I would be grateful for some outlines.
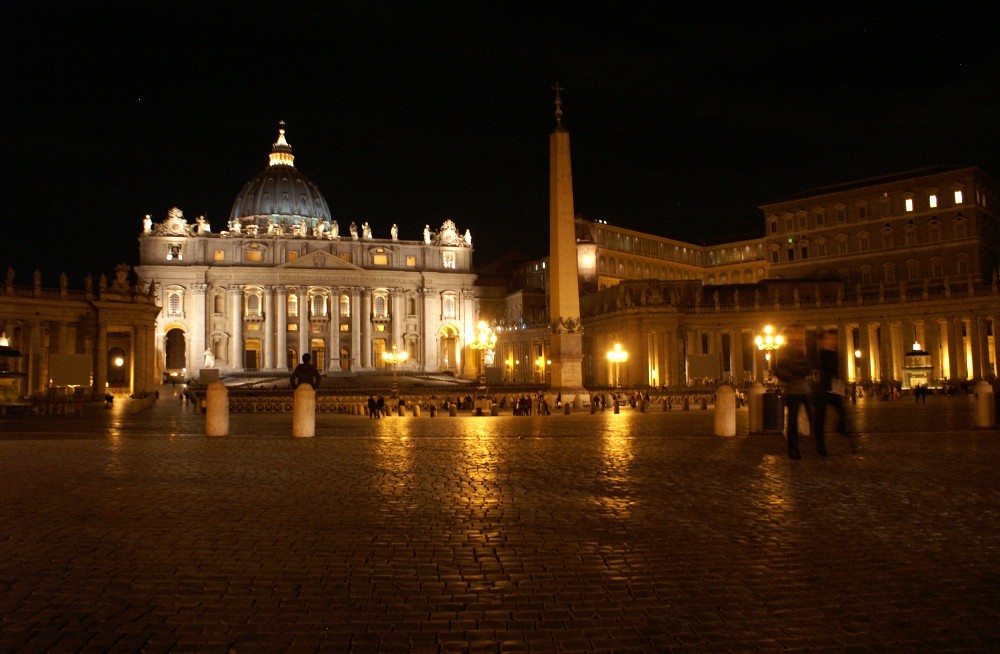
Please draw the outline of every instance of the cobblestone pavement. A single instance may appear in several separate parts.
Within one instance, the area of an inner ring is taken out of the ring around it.
[[[820,458],[806,438],[801,461],[788,460],[781,435],[713,437],[711,411],[555,415],[545,417],[369,418],[320,415],[313,439],[291,439],[289,415],[232,415],[230,437],[204,437],[204,420],[166,398],[142,414],[94,410],[83,416],[0,419],[0,652],[483,652],[1000,651],[1000,430],[974,429],[972,399],[932,397],[927,404],[874,402],[858,406],[862,452],[854,456],[843,439],[829,435],[830,457]]]

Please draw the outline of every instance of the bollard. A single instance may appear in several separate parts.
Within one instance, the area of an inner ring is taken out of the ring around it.
[[[686,411],[690,410],[690,403],[689,398],[685,397],[682,403],[682,411]]]
[[[736,436],[736,393],[732,386],[727,384],[723,384],[718,387],[716,394],[715,411],[715,435],[720,436]]]
[[[754,382],[749,389],[748,407],[749,419],[749,433],[754,434],[758,434],[763,432],[764,423],[763,416],[763,398],[765,391],[764,385],[760,382]]]
[[[986,428],[994,427],[996,423],[996,408],[994,402],[994,393],[991,384],[984,380],[982,380],[975,385],[975,426]]]
[[[206,436],[227,436],[229,431],[229,415],[228,388],[220,382],[214,382],[208,386],[206,394]]]
[[[432,418],[436,416],[437,412],[437,407],[436,405],[432,405],[429,411],[431,419]]]
[[[708,403],[706,398],[702,398],[700,401],[700,406],[701,410],[707,410],[707,407]]]
[[[405,405],[401,404],[399,404],[397,408],[397,413],[399,417],[405,417]]]
[[[614,402],[614,404],[613,408],[614,414],[619,414],[620,412],[620,407],[617,398]]]
[[[563,404],[564,415],[570,415],[571,413],[571,407],[570,403],[567,402]]]
[[[419,404],[415,403],[412,405],[412,409],[413,417],[420,417],[421,409]]]
[[[315,391],[309,383],[300,383],[293,393],[293,414],[292,437],[313,437],[315,433]]]
[[[457,415],[457,404],[453,403],[449,405],[449,416],[452,417],[456,417]]]
[[[494,402],[492,402],[490,408],[490,415],[493,416],[498,416],[499,414],[499,408],[498,403]]]

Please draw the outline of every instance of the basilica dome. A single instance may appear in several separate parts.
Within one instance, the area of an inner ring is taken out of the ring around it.
[[[331,214],[326,201],[316,184],[296,169],[291,147],[285,139],[285,130],[282,122],[277,141],[273,144],[268,166],[245,185],[235,200],[230,215],[230,223],[237,221],[243,225],[257,224],[261,228],[274,221],[285,225],[302,224],[313,227],[321,220],[331,221]]]

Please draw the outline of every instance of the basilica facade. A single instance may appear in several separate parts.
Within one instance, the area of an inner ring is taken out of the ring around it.
[[[324,374],[353,374],[382,370],[393,363],[382,355],[395,353],[400,372],[475,376],[476,359],[466,356],[466,342],[478,318],[477,292],[472,266],[472,237],[448,219],[434,229],[426,224],[414,239],[402,238],[395,223],[382,234],[366,222],[339,225],[318,187],[295,167],[293,153],[282,126],[265,169],[248,182],[236,197],[226,228],[216,232],[203,217],[190,222],[175,208],[160,222],[147,215],[140,238],[140,263],[135,273],[162,307],[155,328],[156,369],[163,375],[194,375],[202,368],[217,368],[224,376],[287,373],[306,352]]]

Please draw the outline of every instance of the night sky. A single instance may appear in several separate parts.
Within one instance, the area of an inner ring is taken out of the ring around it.
[[[368,220],[379,238],[398,222],[402,239],[418,239],[425,222],[436,228],[447,218],[472,231],[478,265],[514,249],[541,257],[548,245],[548,136],[554,124],[552,85],[561,83],[565,125],[571,133],[576,212],[587,217],[696,243],[762,236],[764,219],[757,206],[810,188],[935,165],[976,165],[1000,177],[1000,57],[988,3],[919,3],[882,8],[829,3],[745,4],[738,11],[688,10],[685,3],[536,3],[172,3],[2,2],[0,8],[4,78],[1,266],[15,265],[18,284],[27,284],[37,262],[51,287],[64,269],[79,289],[84,272],[110,272],[116,262],[137,263],[137,237],[146,212],[159,222],[174,205],[190,220],[205,214],[216,232],[224,228],[234,199],[244,183],[265,167],[279,119],[286,122],[298,169],[319,185],[340,225]]]

